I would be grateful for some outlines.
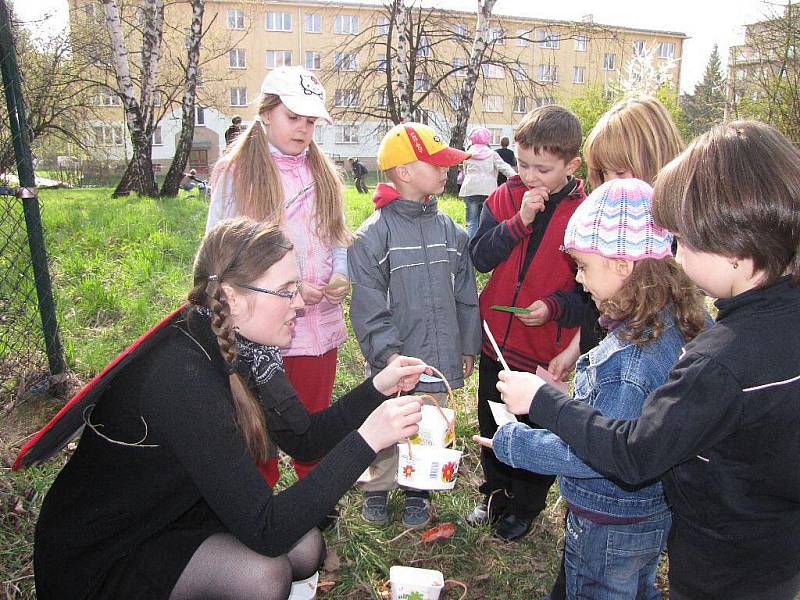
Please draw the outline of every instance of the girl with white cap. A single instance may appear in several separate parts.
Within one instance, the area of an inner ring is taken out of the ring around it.
[[[294,246],[302,276],[302,295],[306,308],[297,318],[294,334],[289,345],[281,349],[282,360],[287,374],[301,401],[311,414],[330,405],[333,390],[338,347],[347,339],[342,303],[349,290],[346,250],[350,237],[345,224],[342,195],[342,181],[334,165],[313,140],[317,120],[333,123],[325,107],[326,91],[317,77],[299,66],[287,66],[272,70],[262,82],[256,118],[228,149],[213,171],[211,178],[212,193],[206,231],[222,219],[239,216],[278,222]],[[278,460],[274,457],[259,466],[272,486],[279,477]],[[317,463],[294,461],[295,469],[300,478],[304,477]]]

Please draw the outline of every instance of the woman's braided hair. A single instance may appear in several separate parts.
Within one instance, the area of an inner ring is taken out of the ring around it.
[[[190,305],[208,308],[211,313],[211,329],[217,338],[221,354],[226,364],[238,423],[244,436],[249,453],[256,462],[267,460],[267,429],[263,410],[236,369],[237,357],[236,335],[221,283],[242,284],[252,282],[285,256],[292,249],[292,245],[276,224],[268,222],[257,222],[246,217],[221,221],[207,233],[195,257],[193,273],[194,285],[188,296]]]

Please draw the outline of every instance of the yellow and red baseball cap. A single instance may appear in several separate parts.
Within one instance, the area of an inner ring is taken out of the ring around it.
[[[470,157],[469,153],[449,147],[443,141],[440,135],[427,125],[412,122],[397,124],[385,135],[379,147],[377,155],[378,168],[384,171],[401,165],[412,163],[419,160],[438,166],[449,167],[457,165]]]

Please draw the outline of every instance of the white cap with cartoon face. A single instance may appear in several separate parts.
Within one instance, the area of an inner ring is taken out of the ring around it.
[[[261,93],[278,95],[285,106],[294,113],[303,116],[321,118],[331,125],[333,121],[325,107],[326,93],[323,85],[315,75],[300,66],[282,66],[271,71],[262,82]]]

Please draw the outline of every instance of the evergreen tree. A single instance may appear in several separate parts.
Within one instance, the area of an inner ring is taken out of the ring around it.
[[[725,79],[722,74],[717,45],[715,44],[706,67],[703,80],[695,86],[693,95],[684,95],[682,102],[688,133],[693,137],[705,132],[713,126],[723,120],[726,100],[725,87]]]

